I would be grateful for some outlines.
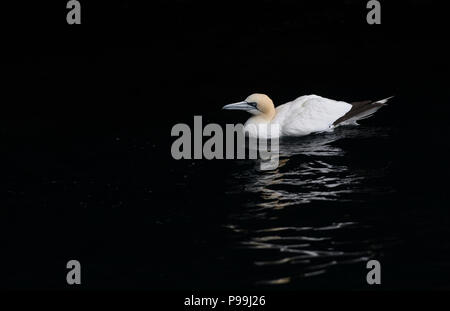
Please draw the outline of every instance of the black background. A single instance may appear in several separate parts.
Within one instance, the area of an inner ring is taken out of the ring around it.
[[[345,100],[388,95],[408,96],[408,107],[396,107],[395,119],[405,112],[409,114],[422,110],[420,116],[430,119],[441,115],[437,113],[442,105],[433,101],[428,109],[420,109],[419,96],[436,96],[434,90],[444,89],[447,60],[445,7],[438,1],[406,1],[402,3],[382,3],[382,25],[368,25],[366,21],[366,1],[246,1],[242,2],[224,1],[211,2],[203,1],[156,1],[149,4],[125,1],[83,3],[82,26],[67,26],[65,3],[58,5],[35,3],[5,10],[6,19],[2,19],[6,54],[3,58],[4,89],[9,97],[22,105],[9,104],[3,116],[41,119],[58,115],[58,120],[77,118],[113,121],[136,123],[136,117],[147,120],[147,114],[172,112],[165,118],[216,110],[225,103],[255,91],[263,91],[271,96],[276,104],[281,104],[301,94],[316,93]],[[411,118],[398,118],[403,122]]]
[[[33,202],[44,195],[34,182],[43,176],[65,176],[86,166],[109,182],[118,177],[110,171],[117,161],[110,164],[92,163],[92,154],[108,154],[111,150],[103,149],[104,144],[121,136],[152,137],[158,145],[157,159],[170,158],[170,128],[177,122],[192,122],[194,115],[202,114],[210,121],[224,122],[236,119],[218,112],[223,105],[240,100],[254,92],[265,92],[279,105],[304,94],[315,94],[347,101],[382,98],[395,95],[395,102],[368,123],[396,125],[398,133],[393,144],[397,162],[395,178],[401,193],[393,204],[408,204],[418,200],[426,205],[431,197],[438,203],[449,201],[446,191],[449,101],[446,9],[439,1],[382,1],[382,25],[366,24],[366,1],[153,1],[146,3],[123,1],[82,1],[82,25],[66,25],[65,0],[58,3],[7,4],[2,9],[2,46],[1,73],[2,111],[0,116],[4,158],[1,165],[5,184],[2,208],[2,234],[6,247],[3,267],[7,276],[1,288],[68,288],[64,283],[59,283],[59,263],[63,267],[67,257],[78,254],[87,259],[103,238],[121,238],[119,232],[126,234],[117,244],[131,255],[142,240],[127,247],[126,233],[139,231],[133,221],[148,214],[140,210],[114,213],[105,220],[104,213],[118,199],[106,197],[94,215],[79,211],[79,202],[72,202],[63,191],[54,197],[53,205],[36,209]],[[120,266],[122,251],[117,250],[110,254],[111,262],[96,262],[99,273],[93,287],[110,286],[108,279],[99,280],[120,265],[115,287],[123,280],[124,287],[159,287],[150,280],[129,281],[125,265]],[[171,195],[171,180],[164,180],[164,172],[155,170],[158,181],[152,182]],[[7,187],[12,184],[33,194],[19,200],[11,197]],[[205,193],[216,194],[218,183],[211,183]],[[114,168],[120,171],[130,170],[131,164],[123,161],[123,166]],[[121,194],[128,199],[133,197],[132,180],[129,192]],[[207,219],[211,215],[193,211]],[[155,200],[156,205],[165,203]]]

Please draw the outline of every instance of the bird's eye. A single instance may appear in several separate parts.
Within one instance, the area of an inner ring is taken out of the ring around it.
[[[250,102],[247,104],[251,105],[251,106],[256,108],[257,107],[257,103],[255,102]]]

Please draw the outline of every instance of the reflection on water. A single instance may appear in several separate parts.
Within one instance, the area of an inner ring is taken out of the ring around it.
[[[334,132],[299,138],[284,139],[280,141],[279,167],[271,171],[257,170],[259,164],[239,163],[239,168],[233,174],[228,194],[238,196],[244,192],[249,198],[243,207],[231,215],[226,226],[237,235],[236,247],[250,251],[254,265],[260,268],[261,276],[255,283],[272,284],[286,284],[298,279],[324,274],[333,266],[362,262],[374,257],[384,241],[370,235],[370,226],[364,223],[348,209],[343,208],[347,202],[356,209],[371,193],[391,190],[370,188],[371,172],[360,167],[355,167],[346,156],[348,151],[345,144],[340,144],[341,140],[351,139],[355,142],[373,137],[379,139],[388,136],[388,130],[379,128],[365,129],[359,127],[340,128]],[[384,172],[377,171],[378,176]]]

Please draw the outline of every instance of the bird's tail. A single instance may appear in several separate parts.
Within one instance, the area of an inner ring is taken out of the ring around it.
[[[389,100],[395,96],[392,96],[375,102],[371,101],[365,101],[350,103],[352,107],[345,115],[338,119],[333,123],[334,126],[352,124],[357,124],[357,121],[371,117],[377,110],[386,105]]]

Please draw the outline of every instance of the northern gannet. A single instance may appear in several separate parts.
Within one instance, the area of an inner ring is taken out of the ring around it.
[[[370,117],[392,97],[377,101],[365,101],[350,103],[329,99],[315,95],[305,95],[275,108],[273,102],[267,95],[256,93],[249,96],[243,101],[227,105],[222,108],[228,110],[243,110],[255,115],[248,119],[244,126],[245,133],[250,136],[263,138],[287,136],[302,136],[319,132],[329,131],[338,126],[349,124],[356,124],[356,121]],[[276,130],[272,132],[266,128],[273,125]]]

